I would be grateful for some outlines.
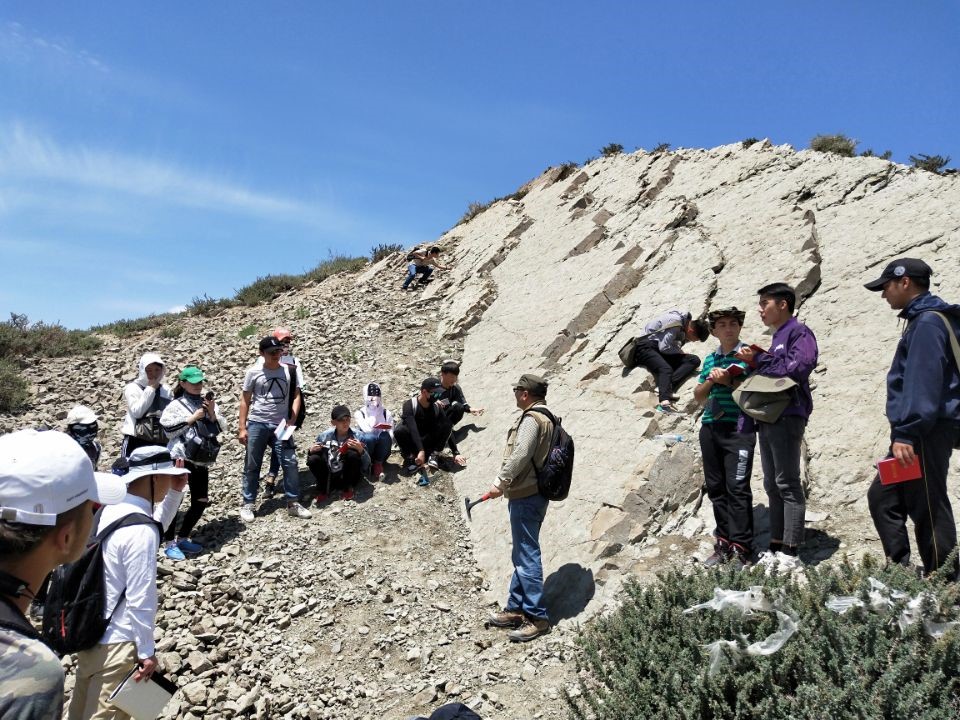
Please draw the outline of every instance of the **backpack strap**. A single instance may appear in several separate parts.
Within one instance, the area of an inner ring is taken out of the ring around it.
[[[144,513],[140,512],[136,512],[125,516],[112,523],[96,536],[96,541],[101,543],[101,548],[100,552],[102,553],[102,544],[109,535],[120,528],[141,525],[152,525],[156,527],[162,541],[163,533],[163,529],[160,523]],[[120,604],[125,599],[126,587],[124,587],[114,606],[107,617],[108,621],[112,618]]]
[[[38,640],[42,640],[42,636],[13,603],[5,597],[0,596],[0,628],[11,630],[30,639]]]
[[[936,311],[932,311],[934,315],[938,316],[943,322],[946,328],[953,354],[959,374],[960,372],[960,344],[949,320],[944,313]]]
[[[524,411],[521,416],[521,423],[523,418],[523,417],[530,413],[538,414],[544,417],[552,424],[551,433],[551,443],[553,436],[553,431],[558,427],[558,422],[552,413],[546,407],[534,406]],[[539,475],[542,468],[538,468],[534,460],[531,457],[531,463],[534,467],[535,473]],[[549,458],[549,451],[547,456]]]

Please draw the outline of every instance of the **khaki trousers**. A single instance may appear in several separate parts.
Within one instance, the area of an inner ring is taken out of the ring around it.
[[[107,699],[121,681],[126,676],[137,661],[136,647],[133,641],[104,645],[99,644],[92,648],[78,653],[77,660],[76,681],[66,720],[128,720],[131,716],[109,703]]]

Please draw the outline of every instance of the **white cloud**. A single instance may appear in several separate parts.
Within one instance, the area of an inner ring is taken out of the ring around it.
[[[179,313],[184,312],[188,309],[186,305],[181,304],[172,307],[165,311],[168,313]]]
[[[51,39],[40,36],[17,22],[7,22],[0,25],[0,55],[8,59],[27,61],[35,58],[68,65],[83,65],[104,73],[109,72],[108,66],[100,59],[86,50],[73,47],[67,40]]]

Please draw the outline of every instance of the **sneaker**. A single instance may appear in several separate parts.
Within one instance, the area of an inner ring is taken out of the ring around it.
[[[329,496],[324,493],[318,493],[316,496],[316,503],[318,507],[320,506],[328,500]]]
[[[203,546],[198,543],[193,542],[188,539],[179,539],[176,544],[184,553],[195,554],[202,552]]]
[[[349,501],[354,499],[355,493],[354,489],[347,489],[342,492],[342,499],[345,501]]]
[[[242,522],[248,523],[253,522],[255,517],[254,508],[254,503],[246,503],[241,507],[240,514],[240,518]]]
[[[276,487],[275,482],[266,481],[268,482],[265,482],[263,494],[264,499],[269,499],[273,498],[276,493]]]
[[[372,465],[371,479],[375,481],[382,482],[385,480],[385,473],[383,469],[383,464],[379,462],[374,462]]]
[[[732,552],[728,544],[724,542],[717,542],[714,547],[714,551],[709,557],[705,559],[703,563],[705,567],[710,568],[724,564],[731,558]]]
[[[521,626],[525,618],[524,614],[521,611],[506,608],[489,614],[487,620],[487,624],[495,627],[516,629]]]
[[[299,502],[290,502],[287,507],[288,514],[293,517],[296,517],[302,519],[308,519],[312,517],[312,513],[301,505]]]
[[[422,472],[416,484],[421,487],[427,487],[430,483],[429,477],[428,477],[426,472]]]
[[[663,414],[680,415],[684,413],[674,407],[669,403],[665,402],[657,405],[656,407],[656,411]]]
[[[408,459],[404,461],[403,468],[404,473],[409,474],[413,474],[420,468],[413,459]]]
[[[427,463],[428,466],[433,469],[439,469],[439,460],[436,453],[432,453],[429,457]]]
[[[177,544],[171,541],[172,542],[167,543],[164,549],[164,555],[169,559],[177,561],[185,560],[186,558],[183,552],[177,545]]]
[[[520,627],[508,633],[510,640],[514,642],[527,642],[536,638],[548,632],[550,628],[550,624],[548,620],[544,619],[525,618]]]

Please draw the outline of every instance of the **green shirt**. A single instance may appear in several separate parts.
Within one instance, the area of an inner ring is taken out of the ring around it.
[[[714,382],[710,390],[702,417],[702,422],[706,424],[717,423],[736,423],[742,412],[732,397],[732,387]],[[736,347],[727,354],[723,354],[720,348],[706,356],[699,377],[699,383],[705,383],[713,367],[726,369],[734,365],[741,367],[745,372],[739,377],[745,377],[750,368],[743,362],[736,359],[735,354],[739,349],[747,346],[743,343],[739,343]],[[718,409],[722,412],[719,417],[715,416],[714,409]]]

